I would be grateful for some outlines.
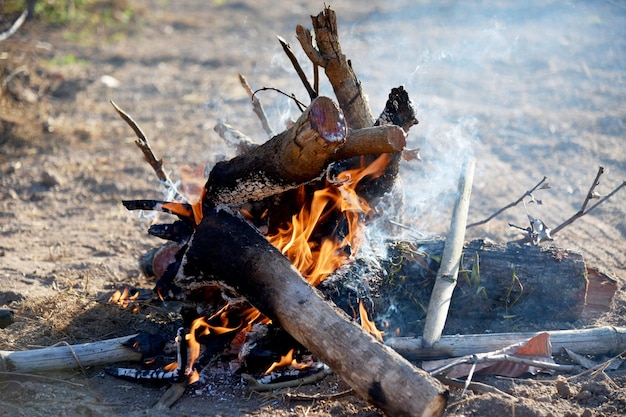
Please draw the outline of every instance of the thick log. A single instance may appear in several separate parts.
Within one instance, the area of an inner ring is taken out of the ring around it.
[[[344,143],[347,131],[342,113],[331,99],[324,97],[317,97],[291,128],[257,147],[230,160],[218,163],[212,170],[205,185],[206,194],[203,201],[203,209],[208,210],[220,204],[235,205],[261,200],[268,197],[294,188],[319,176],[328,163],[329,156]]]
[[[138,335],[131,335],[118,338],[75,345],[68,345],[23,351],[0,351],[0,369],[4,372],[41,372],[67,370],[90,366],[102,365],[126,361],[141,361],[142,354],[126,347],[124,343]]]
[[[399,337],[387,339],[385,343],[406,358],[414,361],[430,359],[436,359],[465,356],[474,354],[492,352],[527,340],[542,332],[520,332],[518,333],[501,333],[442,336],[440,340],[431,348],[424,348],[422,338]],[[559,355],[563,353],[563,349],[568,349],[582,355],[615,355],[626,351],[626,328],[605,326],[589,329],[565,330],[549,331],[553,355]]]
[[[310,286],[288,260],[255,229],[244,221],[224,209],[213,213],[206,213],[195,234],[176,278],[176,284],[183,288],[193,289],[199,286],[218,283],[247,298],[249,302],[283,328],[325,363],[361,396],[380,408],[389,416],[431,416],[442,415],[446,402],[446,391],[442,385],[389,348],[376,340],[348,318],[346,314],[324,300],[316,289]]]

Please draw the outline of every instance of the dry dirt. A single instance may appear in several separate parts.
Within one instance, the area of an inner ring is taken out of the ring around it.
[[[282,35],[299,51],[293,34],[296,24],[310,25],[309,15],[322,11],[323,3],[254,1],[147,0],[137,3],[137,13],[122,31],[96,27],[90,32],[29,22],[14,36],[0,45],[0,78],[4,79],[0,108],[0,305],[14,310],[16,323],[0,331],[0,349],[13,350],[97,340],[147,330],[171,331],[173,318],[164,311],[145,309],[140,315],[105,304],[112,289],[127,285],[148,289],[153,284],[139,274],[137,258],[159,242],[145,234],[149,221],[123,209],[120,199],[163,197],[155,176],[133,144],[134,135],[108,104],[111,98],[136,119],[175,178],[181,165],[211,164],[231,154],[212,129],[219,120],[234,125],[260,142],[265,139],[236,77],[244,73],[254,88],[268,86],[306,96],[274,36]],[[463,155],[473,153],[478,160],[469,222],[480,220],[523,194],[546,174],[553,188],[536,193],[544,204],[528,206],[531,213],[553,227],[578,210],[600,165],[607,169],[596,191],[605,195],[626,179],[626,5],[623,1],[589,2],[498,1],[461,6],[451,2],[364,2],[350,0],[331,5],[338,13],[342,45],[363,83],[375,114],[383,107],[389,88],[404,84],[416,105],[420,122],[409,135],[409,147],[421,149],[423,161],[406,163],[402,170],[406,209],[401,220],[415,233],[445,233]],[[218,366],[207,385],[190,391],[167,412],[150,410],[163,393],[161,389],[104,377],[99,369],[39,376],[0,375],[0,416],[84,415],[157,416],[210,415],[237,416],[377,416],[381,414],[356,397],[290,403],[279,393],[272,396],[248,395],[241,380]],[[626,377],[623,370],[569,381],[572,397],[559,396],[554,377],[512,380],[490,378],[486,380],[519,399],[516,403],[493,394],[465,394],[453,390],[446,416],[616,416],[626,414]],[[576,251],[619,281],[619,290],[611,311],[598,318],[569,324],[573,327],[626,324],[626,189],[557,235],[556,245]],[[526,215],[519,205],[484,226],[469,229],[469,238],[487,237],[504,242],[520,237],[508,222],[526,227]],[[297,111],[290,100],[272,91],[260,95],[277,131]],[[297,392],[336,394],[346,387],[334,376]]]

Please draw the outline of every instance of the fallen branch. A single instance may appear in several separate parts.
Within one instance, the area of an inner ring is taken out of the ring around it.
[[[464,246],[466,224],[475,165],[475,158],[470,158],[464,162],[459,185],[459,196],[454,207],[451,224],[443,254],[440,267],[438,271],[428,308],[423,335],[423,342],[425,347],[431,347],[440,339],[447,317],[451,298],[456,285],[462,251]]]
[[[421,338],[390,338],[384,342],[403,356],[411,360],[457,357],[494,351],[529,339],[541,332],[521,332],[519,333],[507,333],[475,334],[448,336],[444,335],[432,348],[424,348]],[[561,353],[562,349],[567,348],[572,350],[579,354],[590,355],[598,355],[623,352],[626,348],[626,328],[607,326],[589,329],[572,330],[548,331],[552,348],[552,354],[557,355]]]
[[[81,344],[55,347],[24,351],[0,351],[0,370],[8,372],[41,372],[65,370],[128,361],[140,361],[142,354],[126,347],[124,343],[138,335],[132,335],[111,339]]]

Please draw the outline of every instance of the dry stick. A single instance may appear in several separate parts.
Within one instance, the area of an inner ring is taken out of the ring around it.
[[[520,198],[513,202],[503,207],[495,212],[485,219],[471,224],[467,225],[467,229],[484,224],[488,222],[505,211],[517,205],[530,195],[541,186],[542,186],[547,179],[544,175],[543,179],[532,188],[524,193]]]
[[[425,322],[423,337],[424,347],[429,348],[439,341],[446,321],[452,294],[456,285],[459,264],[464,242],[468,211],[476,158],[470,157],[464,162],[459,183],[459,195],[453,211],[451,225],[447,238],[441,261],[430,300]]]
[[[241,74],[239,74],[239,80],[243,87],[246,91],[250,98],[252,103],[254,113],[256,114],[260,121],[264,130],[270,138],[275,136],[263,107],[260,101],[254,94],[246,78]]]
[[[318,92],[310,84],[291,47],[286,41],[286,40],[279,36],[277,36],[278,40],[282,47],[285,53],[291,62],[295,70],[308,93],[311,100],[315,99],[318,95]]]
[[[143,153],[146,160],[154,170],[158,178],[161,182],[165,183],[167,187],[175,191],[175,197],[180,198],[185,198],[179,194],[175,186],[163,168],[163,159],[158,160],[155,156],[150,146],[147,138],[136,122],[125,112],[111,100],[110,102],[116,111],[120,116],[134,131],[137,137],[135,143]]]
[[[0,351],[0,370],[10,372],[41,372],[73,369],[79,367],[85,367],[127,361],[138,361],[142,358],[140,353],[126,347],[124,343],[137,335],[131,335],[118,338],[62,347],[54,347],[25,351]]]

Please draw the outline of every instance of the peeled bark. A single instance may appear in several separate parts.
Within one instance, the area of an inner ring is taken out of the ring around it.
[[[361,396],[380,408],[389,416],[442,416],[446,403],[446,391],[440,383],[368,334],[340,310],[323,299],[318,290],[310,286],[288,260],[249,224],[224,210],[214,213],[207,213],[198,227],[176,278],[176,284],[182,288],[193,288],[217,283],[244,297],[262,312],[323,361]]]

